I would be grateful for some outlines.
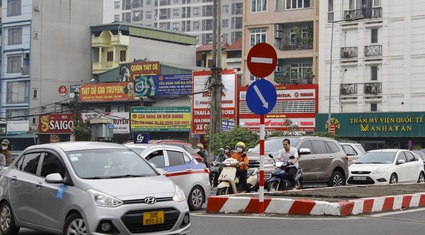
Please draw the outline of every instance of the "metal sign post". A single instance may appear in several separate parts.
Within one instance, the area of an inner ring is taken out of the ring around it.
[[[261,79],[252,83],[249,87],[246,94],[246,101],[249,108],[253,113],[260,115],[260,154],[259,187],[259,213],[264,214],[264,160],[265,122],[265,114],[269,113],[275,106],[277,99],[277,93],[273,84],[263,78],[273,73],[277,63],[277,55],[274,47],[266,43],[258,43],[249,51],[247,59],[247,65],[250,72],[257,77],[261,77]]]

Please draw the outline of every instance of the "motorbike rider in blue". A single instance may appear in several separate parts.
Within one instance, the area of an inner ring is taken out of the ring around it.
[[[283,146],[284,148],[280,151],[278,156],[276,158],[277,161],[289,162],[289,166],[287,168],[287,178],[290,182],[293,188],[296,189],[296,183],[294,177],[299,167],[299,163],[298,160],[299,156],[296,148],[290,146],[290,140],[288,139],[284,139],[283,142]]]

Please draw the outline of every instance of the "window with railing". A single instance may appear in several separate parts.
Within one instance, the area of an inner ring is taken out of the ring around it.
[[[358,48],[356,47],[342,47],[341,50],[341,58],[346,59],[353,58],[357,58],[358,56]]]
[[[315,76],[312,70],[312,64],[308,63],[310,64],[295,64],[287,65],[284,70],[285,71],[275,71],[274,75],[275,77],[275,82],[279,84],[285,85],[286,84],[311,84]]]
[[[251,0],[251,12],[262,12],[267,11],[267,0]]]
[[[20,55],[9,55],[11,56],[7,56],[7,73],[20,73],[21,71],[21,64],[22,56]]]
[[[255,30],[251,30],[250,35],[251,41],[250,45],[253,46],[259,43],[263,43],[267,42],[266,37],[266,29],[253,29]]]
[[[22,27],[13,27],[8,29],[8,45],[14,45],[21,44],[22,42]]]
[[[312,7],[313,1],[314,0],[286,0],[286,4],[285,9],[293,9],[308,8]]]
[[[29,100],[29,81],[22,81],[18,82],[8,82],[7,85],[7,95],[6,99],[8,104],[19,103],[28,102]]]
[[[7,16],[14,16],[21,15],[21,9],[22,5],[21,0],[7,0]]]
[[[368,45],[364,47],[365,58],[366,57],[377,56],[382,56],[382,45]]]
[[[9,120],[28,120],[28,113],[29,113],[28,109],[7,109],[6,112],[6,119]]]

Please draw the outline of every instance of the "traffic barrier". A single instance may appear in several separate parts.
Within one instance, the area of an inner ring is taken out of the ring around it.
[[[333,202],[310,200],[286,198],[278,198],[276,197],[264,199],[264,214],[271,214],[294,215],[312,215],[345,216],[365,214],[387,211],[391,211],[419,207],[425,207],[425,193],[418,193],[414,194],[389,196],[369,198],[363,198],[352,200],[337,202]],[[259,201],[258,197],[242,196],[226,196],[209,196],[206,211],[208,213],[259,213]]]

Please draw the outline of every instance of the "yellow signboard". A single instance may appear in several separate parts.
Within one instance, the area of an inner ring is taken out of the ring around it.
[[[189,131],[191,126],[191,120],[190,107],[132,107],[131,114],[131,130],[134,131]]]

